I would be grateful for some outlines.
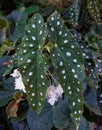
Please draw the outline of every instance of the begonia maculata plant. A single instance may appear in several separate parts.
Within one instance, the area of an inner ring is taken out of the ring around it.
[[[102,35],[101,12],[100,3],[102,2],[91,0],[68,0],[68,3],[62,0],[40,1],[21,1],[21,3],[14,2],[13,4],[17,4],[17,9],[13,10],[9,13],[5,11],[5,13],[1,11],[2,14],[0,18],[0,56],[1,54],[0,63],[0,107],[5,107],[6,116],[8,122],[12,124],[15,122],[19,122],[25,119],[30,130],[54,130],[55,128],[59,130],[85,130],[83,129],[91,130],[91,122],[94,122],[94,127],[95,129],[97,120],[96,116],[102,116],[102,93],[101,89],[102,83]],[[4,3],[2,1],[1,6],[2,7]]]

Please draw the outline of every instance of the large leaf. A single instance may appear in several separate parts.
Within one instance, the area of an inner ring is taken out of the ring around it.
[[[52,128],[53,124],[53,112],[52,108],[50,104],[46,102],[44,107],[41,112],[39,116],[38,117],[34,111],[33,112],[31,108],[28,112],[27,120],[29,125],[29,126],[31,130],[50,130]]]
[[[0,106],[4,106],[5,105],[12,99],[13,99],[13,95],[15,91],[14,88],[14,78],[8,78],[7,80],[3,81],[1,85],[0,86]]]
[[[27,16],[23,9],[19,9],[21,10],[16,10],[10,13],[7,17],[9,23],[10,31],[10,38],[15,44],[17,41],[21,36],[24,32],[24,31],[26,24],[26,18]]]
[[[68,94],[69,101],[72,111],[73,116],[75,117],[77,121],[79,121],[81,117],[82,111],[83,98],[82,95],[82,86],[81,82],[83,81],[84,77],[84,68],[82,55],[78,46],[72,35],[69,30],[65,27],[64,22],[61,18],[61,16],[56,12],[55,12],[49,17],[48,21],[49,33],[49,40],[53,47],[53,50],[51,54],[53,63],[54,64],[56,68],[56,72],[58,76],[60,82],[66,94],[67,96]]]
[[[87,104],[87,105],[90,109],[92,111],[96,114],[98,115],[102,115],[98,105],[97,96],[97,91],[93,84],[89,83],[92,81],[89,81],[88,85],[87,85],[85,90],[84,90],[83,94],[85,101]]]
[[[41,52],[41,48],[45,41],[47,34],[47,28],[45,24],[44,23],[42,16],[39,14],[35,14],[30,20],[30,21],[28,25],[25,30],[25,34],[22,41],[20,49],[19,57],[18,61],[19,65],[19,69],[22,75],[23,81],[25,85],[27,93],[28,99],[30,105],[35,111],[40,112],[43,106],[45,95],[47,85],[46,81],[47,82],[45,74],[46,66],[44,62],[43,63],[43,58]]]
[[[55,127],[59,129],[63,129],[67,127],[69,127],[70,121],[70,109],[68,105],[68,100],[66,100],[67,98],[59,102],[55,108],[54,107],[53,114],[53,118]]]
[[[100,10],[99,1],[97,0],[87,0],[87,4],[88,10],[91,16],[94,20],[96,22],[101,22]]]

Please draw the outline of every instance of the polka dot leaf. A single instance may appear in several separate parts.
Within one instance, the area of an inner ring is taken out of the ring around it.
[[[79,120],[80,121],[82,113],[83,98],[82,93],[82,84],[81,84],[84,78],[84,63],[83,59],[82,54],[76,41],[73,36],[64,24],[64,22],[60,15],[59,15],[57,11],[55,11],[48,19],[49,36],[49,40],[52,44],[53,48],[51,53],[53,64],[54,64],[56,68],[56,72],[58,77],[58,79],[65,93],[68,97],[70,105],[72,112],[73,118],[74,116],[78,124]]]
[[[99,22],[101,22],[100,9],[99,5],[99,1],[97,0],[87,0],[87,7],[91,17],[95,20],[94,21],[98,23]]]
[[[26,27],[25,32],[20,48],[19,56],[18,61],[19,65],[19,69],[21,73],[24,84],[27,92],[27,96],[29,103],[30,107],[35,111],[38,113],[40,112],[43,106],[45,97],[46,90],[47,82],[45,74],[46,66],[46,65],[43,60],[43,58],[41,52],[42,45],[46,42],[45,41],[47,34],[47,27],[44,23],[43,19],[41,15],[37,13],[38,14],[33,15],[28,24]]]
[[[73,2],[68,11],[69,11],[69,19],[71,24],[76,26],[77,24],[78,26],[78,22],[80,10],[80,4],[81,0],[73,0]]]

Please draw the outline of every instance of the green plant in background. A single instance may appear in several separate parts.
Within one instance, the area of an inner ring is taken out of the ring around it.
[[[5,106],[6,108],[5,112],[7,113],[8,119],[10,123],[18,122],[26,118],[30,130],[54,130],[55,128],[61,130],[75,130],[76,128],[80,130],[90,129],[88,122],[96,122],[98,115],[102,115],[101,97],[102,91],[101,92],[102,72],[102,59],[101,52],[102,54],[101,36],[101,11],[99,6],[99,2],[89,1],[73,0],[68,7],[65,6],[64,1],[48,1],[44,7],[43,2],[41,7],[41,1],[37,3],[33,1],[26,2],[21,0],[21,3],[14,1],[13,5],[20,9],[15,10],[13,9],[10,13],[2,11],[3,1],[1,4],[1,12],[7,15],[1,16],[0,27],[1,34],[0,41],[0,107]],[[84,3],[85,9],[81,8]],[[83,14],[86,16],[83,19]],[[83,124],[85,127],[82,129]],[[50,9],[47,13],[47,11],[50,7]],[[82,24],[85,23],[86,25]],[[87,29],[86,24],[88,27]]]

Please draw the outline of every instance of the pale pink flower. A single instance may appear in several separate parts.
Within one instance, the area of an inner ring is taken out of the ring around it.
[[[63,90],[60,84],[59,83],[57,87],[56,87],[52,85],[47,88],[46,97],[48,101],[51,105],[55,105],[53,104],[59,99],[57,98],[62,97]]]

